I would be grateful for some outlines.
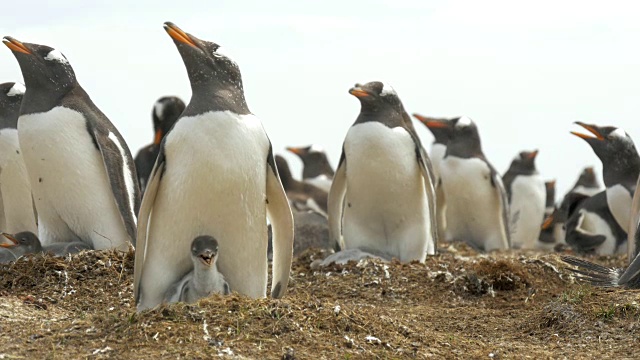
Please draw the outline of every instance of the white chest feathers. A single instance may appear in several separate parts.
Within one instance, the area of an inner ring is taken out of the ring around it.
[[[537,174],[532,175],[520,175],[516,176],[511,184],[511,192],[510,215],[512,239],[512,244],[514,248],[535,248],[539,237],[541,225],[544,216],[546,196],[546,192],[543,179]]]

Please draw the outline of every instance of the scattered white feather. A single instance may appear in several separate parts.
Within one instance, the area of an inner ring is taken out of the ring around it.
[[[365,337],[365,340],[370,343],[375,343],[380,344],[382,343],[380,339],[376,337],[369,335]]]
[[[7,93],[6,95],[9,96],[23,95],[25,93],[26,89],[24,85],[22,83],[16,82],[13,86]]]
[[[59,62],[63,64],[68,64],[68,61],[64,56],[59,50],[53,49],[55,50],[50,51],[44,59],[50,61],[55,61]]]

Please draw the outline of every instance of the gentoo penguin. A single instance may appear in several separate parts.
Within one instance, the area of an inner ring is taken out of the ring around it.
[[[538,151],[524,151],[514,158],[508,170],[502,177],[503,182],[506,189],[509,202],[511,239],[511,247],[516,248],[532,249],[536,247],[544,217],[546,197],[546,191],[544,182],[536,168],[535,163]]]
[[[429,129],[433,135],[434,139],[431,147],[429,156],[432,162],[434,173],[436,180],[437,219],[438,223],[438,227],[443,235],[446,228],[446,201],[442,186],[439,185],[443,181],[440,169],[440,165],[446,153],[446,146],[450,138],[453,131],[453,122],[454,118],[449,119],[445,118],[432,118],[416,114],[412,115]]]
[[[154,129],[154,139],[153,143],[146,146],[139,150],[134,160],[137,172],[141,193],[143,193],[159,152],[160,144],[165,135],[169,132],[185,108],[184,102],[179,98],[175,96],[167,96],[159,99],[155,102],[152,111],[152,117]]]
[[[538,248],[548,250],[553,249],[557,242],[554,233],[554,229],[555,223],[551,224],[548,224],[548,226],[541,226],[540,234],[538,241]],[[546,195],[545,208],[543,222],[552,217],[552,215],[555,210],[555,186],[556,182],[555,180],[545,181],[545,189]]]
[[[576,252],[583,253],[594,253],[600,255],[610,255],[625,252],[627,243],[627,234],[619,225],[616,221],[608,206],[607,197],[608,194],[606,190],[583,200],[574,201],[578,204],[567,220],[565,225],[566,233],[565,237],[566,243],[572,247]]]
[[[446,219],[447,227],[446,232],[449,240],[456,240],[465,241],[473,247],[481,251],[487,251],[510,248],[509,209],[506,191],[501,178],[494,168],[487,160],[483,153],[480,138],[476,124],[467,117],[462,117],[453,121],[453,132],[447,146],[445,156],[440,165],[441,178],[447,179],[440,184],[443,188],[446,200]]]
[[[575,122],[593,134],[592,136],[576,132],[571,133],[585,140],[592,148],[603,164],[603,178],[606,189],[606,197],[609,208],[617,223],[627,233],[629,226],[632,200],[640,171],[640,157],[632,140],[624,130],[610,126],[599,127],[595,125]]]
[[[270,142],[260,120],[250,112],[245,100],[240,70],[237,64],[223,52],[218,44],[200,39],[183,31],[168,21],[164,27],[176,46],[184,62],[192,89],[192,98],[176,124],[162,142],[159,155],[149,180],[140,211],[134,275],[134,293],[138,311],[161,304],[168,288],[182,277],[193,266],[189,255],[185,250],[196,236],[208,234],[218,239],[220,248],[219,268],[234,291],[254,298],[265,297],[267,285],[267,213],[272,224],[274,253],[271,295],[276,298],[282,297],[287,289],[291,265],[294,229],[291,210],[277,172]]]
[[[287,150],[297,155],[303,162],[303,170],[302,177],[303,181],[307,182],[328,192],[330,189],[332,180],[334,175],[334,171],[328,160],[325,150],[317,145],[316,144],[304,147],[286,147]]]
[[[4,37],[3,41],[12,51],[21,68],[27,89],[21,106],[18,130],[21,148],[31,184],[39,221],[39,237],[43,246],[59,242],[82,241],[95,249],[115,248],[124,251],[128,250],[129,242],[135,243],[136,229],[136,215],[139,204],[139,193],[134,162],[126,143],[115,127],[91,100],[77,81],[73,70],[67,58],[59,51],[47,46],[20,42],[12,37]]]
[[[287,162],[284,157],[277,155],[275,157],[276,165],[283,187],[290,202],[299,210],[312,210],[326,217],[327,215],[327,203],[328,193],[322,189],[306,182],[299,181],[293,177]]]
[[[0,234],[10,241],[10,243],[6,243],[0,244],[3,250],[0,254],[0,263],[7,263],[15,260],[26,254],[42,252],[42,247],[40,241],[36,235],[28,230],[24,232],[20,232],[16,234],[2,233]]]
[[[397,94],[389,85],[376,81],[362,85],[358,84],[348,91],[360,101],[361,112],[345,137],[342,153],[329,196],[329,225],[331,242],[340,244],[341,249],[366,249],[389,254],[404,262],[416,260],[424,261],[427,254],[434,254],[437,242],[437,225],[435,221],[435,205],[432,170],[427,157]]]
[[[37,232],[36,221],[30,184],[22,153],[19,146],[17,124],[25,88],[21,83],[2,83],[0,87],[0,215],[0,229],[12,233],[17,233],[23,231]]]
[[[193,303],[200,299],[215,293],[226,295],[230,293],[230,288],[223,275],[217,270],[218,250],[218,243],[216,239],[210,236],[199,236],[192,241],[191,248],[191,260],[193,264],[193,269],[187,273],[184,277],[170,287],[165,294],[164,302],[168,303],[181,302]]]

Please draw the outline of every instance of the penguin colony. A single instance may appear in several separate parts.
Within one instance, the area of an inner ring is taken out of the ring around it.
[[[297,181],[284,158],[273,154],[272,145],[258,117],[251,112],[245,99],[240,66],[216,43],[201,39],[168,22],[163,26],[183,61],[193,91],[188,104],[173,95],[160,98],[152,107],[154,142],[139,150],[135,159],[121,134],[81,87],[69,60],[59,50],[5,36],[3,41],[19,63],[25,85],[12,81],[0,85],[0,262],[8,263],[30,253],[45,252],[58,256],[89,250],[135,248],[134,297],[139,311],[167,302],[193,302],[214,293],[227,294],[233,291],[255,298],[267,296],[269,248],[273,259],[270,295],[278,299],[286,293],[292,259],[295,214],[311,212],[324,219],[328,233],[328,246],[336,250],[319,265],[370,257],[423,262],[428,255],[436,255],[438,241],[462,241],[479,251],[568,247],[579,253],[613,254],[627,251],[630,261],[628,269],[609,269],[572,256],[563,259],[579,268],[574,270],[595,285],[640,288],[640,234],[639,155],[631,138],[620,128],[578,122],[589,134],[572,132],[586,141],[603,164],[604,189],[592,168],[586,168],[562,201],[555,203],[555,182],[542,179],[535,166],[538,150],[519,152],[502,176],[484,154],[478,125],[468,117],[438,118],[413,114],[435,137],[428,151],[424,148],[398,95],[391,85],[377,81],[355,85],[347,92],[360,102],[361,110],[344,138],[341,156],[334,170],[323,149],[316,145],[286,148],[304,163],[302,179]]]

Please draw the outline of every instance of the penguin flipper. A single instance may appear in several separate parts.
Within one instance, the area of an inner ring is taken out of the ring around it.
[[[495,187],[497,191],[498,199],[501,209],[501,217],[502,223],[503,235],[506,241],[507,248],[512,248],[511,239],[511,235],[509,203],[508,201],[507,192],[501,177],[495,169],[491,164],[486,162],[490,169],[491,183]]]
[[[123,138],[115,128],[101,127],[97,126],[98,122],[93,120],[89,117],[87,124],[90,133],[101,154],[103,162],[111,187],[112,192],[126,230],[130,238],[130,241],[134,246],[136,242],[136,214],[140,205],[140,196],[139,187],[135,165],[128,147]],[[105,116],[106,123],[110,124]]]
[[[567,220],[566,227],[566,243],[578,251],[583,252],[588,252],[597,248],[606,241],[606,237],[600,234],[594,233],[583,226],[585,218],[585,214],[581,211],[577,211]]]
[[[418,142],[414,141],[416,148],[417,159],[423,178],[424,185],[428,200],[429,212],[430,230],[433,241],[433,249],[429,245],[427,248],[427,255],[435,255],[436,253],[440,234],[443,229],[438,229],[439,225],[437,211],[437,202],[435,186],[436,180],[434,173],[433,166],[429,157],[419,141]]]
[[[629,261],[637,257],[638,249],[640,249],[640,236],[638,227],[640,226],[640,191],[638,191],[638,186],[640,186],[640,176],[638,182],[636,186],[636,190],[633,197],[631,208],[630,218],[628,230],[628,250],[627,252]]]
[[[343,149],[339,163],[335,173],[329,193],[328,202],[328,218],[330,245],[337,251],[343,250],[345,246],[342,239],[342,222],[344,206],[343,205],[347,187],[346,176],[346,158]]]
[[[616,287],[620,285],[620,281],[619,280],[621,271],[619,269],[609,268],[578,258],[570,256],[562,256],[561,259],[566,263],[577,267],[579,269],[569,269],[578,275],[579,279],[583,280],[595,286],[604,287]]]
[[[271,222],[273,235],[272,239],[273,251],[272,283],[271,296],[274,298],[281,298],[286,292],[290,274],[293,254],[294,228],[293,217],[287,196],[281,183],[275,163],[271,145],[270,143],[267,160],[266,189],[267,200],[266,205],[268,216]]]
[[[158,190],[164,170],[165,165],[164,148],[165,147],[161,146],[154,168],[151,173],[142,202],[138,218],[137,239],[134,266],[134,298],[137,305],[140,300],[140,282],[142,274],[142,269],[145,262],[148,228],[151,212],[154,205]]]

